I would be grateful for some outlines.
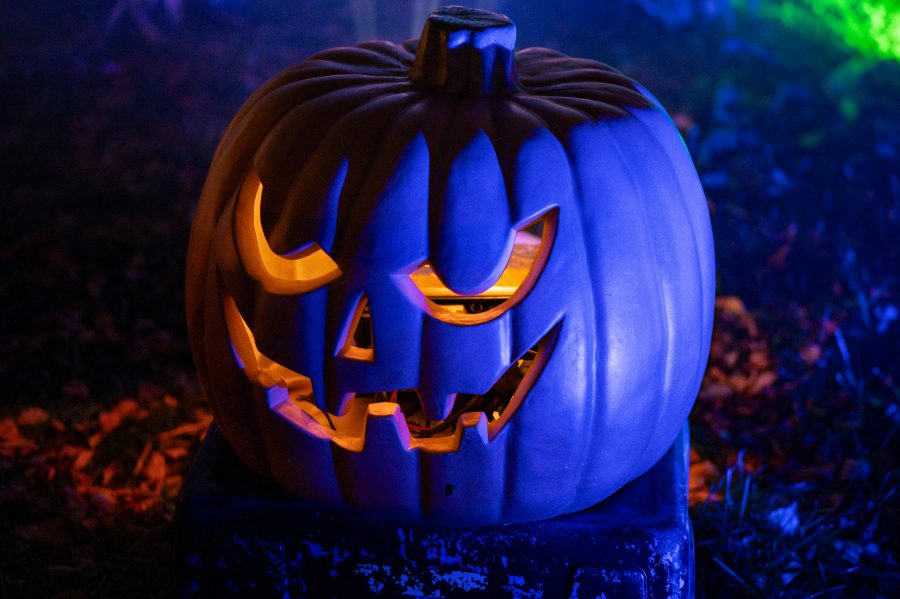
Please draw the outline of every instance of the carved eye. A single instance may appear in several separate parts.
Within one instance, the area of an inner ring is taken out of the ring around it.
[[[339,338],[340,340],[337,355],[353,360],[374,362],[374,332],[367,297],[364,293],[357,302],[355,307]]]
[[[260,206],[262,198],[263,186],[255,170],[251,168],[245,177],[240,190],[234,217],[234,232],[238,251],[242,262],[248,274],[260,283],[266,291],[275,294],[303,294],[320,287],[337,278],[342,272],[330,256],[317,244],[313,242],[286,254],[278,254],[271,249],[262,227]]]
[[[495,319],[517,304],[527,296],[539,278],[548,258],[554,241],[557,224],[558,208],[552,208],[541,216],[518,229],[508,263],[494,284],[481,294],[467,296],[459,295],[448,288],[435,273],[428,260],[408,275],[416,290],[414,300],[433,317],[444,322],[463,325],[476,325]]]

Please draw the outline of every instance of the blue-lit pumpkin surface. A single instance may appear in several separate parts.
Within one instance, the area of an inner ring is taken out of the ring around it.
[[[512,53],[516,28],[501,15],[455,7],[433,13],[419,43],[375,42],[324,51],[270,80],[240,109],[216,152],[195,218],[188,256],[187,302],[189,331],[199,372],[220,429],[246,464],[304,498],[406,519],[476,525],[544,518],[594,505],[652,466],[672,444],[690,410],[702,378],[711,339],[714,293],[714,258],[709,215],[697,175],[679,134],[658,103],[645,90],[609,66],[539,47]]]

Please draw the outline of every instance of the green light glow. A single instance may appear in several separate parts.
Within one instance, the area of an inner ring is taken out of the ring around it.
[[[810,32],[819,32],[839,36],[847,45],[868,56],[900,60],[900,0],[762,0],[759,4],[759,10],[762,16],[776,19],[788,27]]]

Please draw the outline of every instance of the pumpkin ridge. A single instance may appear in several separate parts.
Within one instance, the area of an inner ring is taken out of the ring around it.
[[[500,98],[488,97],[478,99],[462,98],[455,104],[438,154],[441,164],[434,191],[429,202],[429,258],[435,275],[455,292],[454,285],[466,288],[452,266],[462,259],[467,263],[466,271],[482,278],[481,289],[462,295],[476,295],[496,282],[512,251],[514,235],[511,230],[507,176],[501,160],[502,150],[496,142],[498,129],[493,108]],[[481,169],[467,180],[478,180],[481,198],[479,205],[461,209],[466,204],[454,182],[458,180],[460,169],[464,172],[475,160],[465,161],[460,158],[461,154],[478,153],[477,147],[481,147],[484,153],[476,160]],[[446,236],[447,230],[454,231],[456,227],[447,225],[466,213],[481,212],[488,210],[496,217],[489,223],[484,223],[481,229],[472,233],[464,244],[460,244],[459,234]],[[500,185],[487,189],[489,180]],[[496,211],[485,206],[493,206],[494,201],[499,203]],[[456,247],[456,251],[448,252],[448,247]],[[499,176],[499,181],[493,181],[493,176]],[[464,251],[468,256],[459,256]],[[474,285],[470,279],[467,285]]]
[[[575,164],[572,158],[569,144],[545,125],[546,133],[559,147],[570,182],[573,204],[567,216],[569,220],[577,220],[575,226],[580,232],[581,236],[572,236],[578,243],[578,253],[587,270],[590,257],[586,247],[586,224],[582,207],[584,200],[577,180]],[[562,512],[569,511],[576,501],[580,493],[580,481],[584,480],[584,472],[589,462],[585,457],[590,447],[583,445],[577,460],[573,460],[572,465],[576,472],[571,478],[575,481],[565,508],[558,511]],[[598,325],[596,321],[597,308],[592,286],[588,283],[589,291],[581,297],[588,303],[584,312],[593,316],[585,319],[591,328],[590,336],[593,340],[598,338],[596,331]],[[589,361],[592,372],[584,378],[593,391],[586,393],[592,397],[598,394],[597,387],[598,374],[597,359]],[[580,420],[580,424],[586,430],[592,430],[598,410],[594,407],[586,411],[588,421]],[[554,346],[563,334],[566,321],[565,314],[559,319],[554,342]],[[522,110],[527,114],[534,114],[523,107]],[[595,346],[594,353],[599,350]],[[562,210],[558,205],[556,210]]]
[[[263,100],[286,85],[298,82],[315,77],[316,73],[310,73],[313,56],[320,55],[327,55],[327,51],[322,51],[309,57],[301,63],[282,70],[265,83],[246,100],[233,118],[213,156],[212,163],[216,164],[219,156],[225,152],[230,144],[225,144],[236,131],[231,130],[237,129],[236,125],[243,122],[249,112]],[[405,66],[405,62],[398,57],[398,64]],[[407,56],[408,64],[412,64],[412,58]],[[337,76],[343,73],[332,73]],[[388,43],[389,47],[396,45]]]
[[[552,99],[532,94],[517,94],[510,98],[525,110],[539,115],[542,120],[546,122],[557,137],[563,138],[565,133],[577,125],[594,121],[592,115],[577,107],[556,103]],[[568,117],[564,122],[559,115],[559,111],[567,111]],[[555,116],[557,118],[547,118],[547,115]]]
[[[412,112],[431,99],[428,95],[411,88],[402,94],[412,99],[396,109],[397,113],[389,113],[390,117],[382,124],[378,134],[372,135],[370,143],[374,150],[366,152],[367,160],[355,168],[356,176],[352,185],[348,181],[345,185],[342,196],[347,195],[354,198],[362,197],[361,191],[372,172],[372,165],[377,159],[381,148],[398,122],[406,120]],[[353,202],[347,202],[342,200],[339,205],[344,207],[338,210],[337,231],[343,231],[348,229],[349,211],[355,211],[365,207]],[[344,119],[353,116],[355,112],[370,105],[370,102],[362,104],[350,112],[343,115],[330,127],[326,139],[340,136],[335,130],[341,126],[348,126]],[[342,255],[350,249],[343,245],[344,240],[336,234],[333,249],[335,255]],[[324,145],[324,141],[315,151],[310,153],[310,161],[316,152],[320,151]],[[351,237],[357,236],[359,232],[355,232]],[[384,100],[383,97],[376,100]]]
[[[346,117],[353,116],[359,118],[357,111],[368,108],[372,109],[371,105],[372,103],[371,98],[364,94],[356,94],[364,101],[352,110],[342,115],[333,123],[327,127],[328,134],[319,140],[316,145],[309,153],[308,161],[321,151],[323,146],[330,142],[333,142],[334,137],[333,133]],[[420,94],[412,90],[399,95],[404,95],[412,100],[407,102],[407,106],[414,104],[420,99]],[[283,122],[284,114],[266,132],[266,137],[270,136],[280,127]],[[379,96],[374,100],[384,102],[390,100],[396,100],[398,93],[385,96]],[[259,149],[254,154],[251,160],[255,160],[259,155]],[[348,180],[345,184],[345,190],[351,183],[348,176]],[[258,146],[262,149],[265,145],[261,142]],[[254,302],[257,306],[259,302],[257,298]],[[294,109],[299,108],[307,104],[302,104]],[[266,293],[258,289],[257,293]],[[385,125],[385,131],[389,127]],[[340,196],[345,197],[344,192]],[[233,203],[233,199],[227,201]],[[232,294],[235,291],[230,290]]]
[[[575,210],[582,235],[579,239],[582,258],[586,268],[590,261],[590,255],[586,246],[586,221],[583,209],[584,200],[582,192],[577,179],[577,171],[569,143],[550,132],[560,146],[569,175]],[[580,493],[581,483],[585,478],[585,472],[590,461],[587,457],[591,450],[586,444],[582,448],[580,458],[577,462],[577,476],[573,477],[576,482],[569,505],[571,508]],[[596,316],[598,312],[593,286],[588,282],[590,293],[585,294],[589,303],[589,307],[586,311],[595,317],[587,319],[593,328],[591,337],[595,339],[599,338],[596,331],[598,327]],[[591,397],[598,397],[599,360],[595,359],[589,361],[591,371],[590,376],[586,377],[591,383]],[[590,409],[589,414],[589,420],[585,425],[586,430],[593,431],[597,414],[597,409]],[[599,350],[599,344],[594,349],[595,356]]]
[[[632,107],[643,108],[650,108],[650,104],[638,92],[627,91],[620,87],[614,87],[605,83],[585,82],[580,84],[574,84],[567,86],[552,86],[536,89],[537,95],[553,98],[559,97],[564,98],[568,97],[592,101],[622,108]]]
[[[706,198],[699,180],[684,176],[684,168],[687,167],[688,173],[693,168],[690,153],[683,138],[668,113],[651,93],[639,84],[635,83],[635,87],[658,109],[654,112],[635,113],[634,116],[643,122],[652,133],[653,129],[646,121],[646,117],[653,114],[660,114],[671,126],[654,134],[661,146],[665,147],[669,150],[667,157],[672,165],[683,191],[692,186],[694,191]],[[703,314],[714,314],[713,306],[715,299],[715,258],[714,251],[709,252],[710,260],[708,264],[701,260],[701,275],[704,282],[703,287],[713,291],[703,298]],[[702,209],[692,209],[686,193],[682,195],[691,218],[691,222],[696,235],[697,231],[695,219],[705,221],[707,234],[703,242],[708,243],[711,248],[713,243],[709,212],[705,201]],[[711,341],[712,331],[712,317],[705,323],[707,336]],[[678,168],[675,162],[676,159],[680,160],[683,168]],[[683,163],[685,156],[688,160],[687,166]],[[684,150],[679,155],[678,150]]]
[[[364,95],[360,96],[365,100],[340,116],[326,127],[326,132],[308,152],[301,168],[301,174],[292,182],[292,186],[297,184],[302,172],[323,155],[342,154],[350,163],[338,201],[334,241],[330,253],[339,264],[345,261],[341,258],[349,251],[345,244],[348,233],[348,220],[351,214],[361,208],[359,202],[352,199],[363,197],[362,191],[372,170],[372,163],[380,154],[380,150],[398,118],[426,99],[417,91],[411,90],[406,92],[376,97],[374,100]],[[343,140],[347,139],[347,129],[353,130],[358,122],[365,123],[372,113],[390,115],[388,119],[370,136],[365,148],[346,154],[346,146],[337,153],[335,149],[343,146]],[[316,394],[316,406],[326,410],[332,391]],[[296,371],[296,365],[282,357],[277,358]],[[333,307],[330,299],[327,310],[341,310],[339,306]],[[361,160],[353,158],[353,154],[362,154],[365,158]],[[298,218],[292,215],[285,220],[289,221]],[[297,244],[298,240],[292,240],[287,245]],[[384,107],[389,103],[396,103],[394,107]],[[324,346],[327,355],[327,342]],[[279,220],[286,219],[283,214]]]
[[[622,75],[614,77],[607,73],[594,70],[581,69],[573,71],[562,77],[552,73],[538,72],[531,73],[525,72],[520,80],[520,87],[527,91],[563,84],[579,85],[588,84],[607,84],[613,87],[617,87],[624,91],[633,92],[637,89],[632,87],[633,83],[630,79]]]
[[[582,97],[562,96],[551,96],[546,98],[555,103],[577,109],[591,116],[591,121],[600,120],[610,118],[620,118],[629,116],[627,112],[623,108],[616,105],[597,101]]]
[[[307,58],[307,62],[330,62],[358,66],[366,66],[370,68],[383,68],[384,66],[399,67],[407,66],[404,62],[402,53],[392,55],[382,51],[386,45],[393,47],[397,45],[387,41],[384,46],[373,47],[375,44],[345,46],[328,49],[314,53]]]
[[[354,216],[364,223],[369,220],[360,216],[360,211],[365,210],[368,214],[377,207],[380,197],[367,197],[363,190],[373,185],[371,177],[379,177],[383,169],[377,169],[377,161],[382,157],[385,144],[393,141],[392,136],[408,136],[407,145],[415,138],[415,132],[421,131],[419,110],[423,104],[434,100],[429,95],[416,91],[410,91],[406,97],[411,99],[395,111],[386,112],[390,116],[370,138],[371,150],[366,153],[366,157],[354,171],[352,181],[350,170],[339,201],[336,231],[332,252],[339,263],[354,262],[363,231],[349,225]],[[321,402],[317,397],[316,404],[320,407],[337,413],[342,401],[332,383],[324,393]],[[326,315],[329,322],[340,323],[343,317],[343,301],[332,297],[333,289],[329,288]],[[324,345],[325,359],[330,357],[329,348],[334,346],[340,333],[339,326],[332,324],[327,330],[328,339]],[[333,362],[328,362],[325,378],[335,379],[335,373],[329,370],[334,368]],[[340,135],[338,124],[331,128],[329,137]],[[373,333],[376,339],[379,335],[375,325],[377,321],[373,318]],[[378,349],[375,354],[378,360]]]
[[[672,326],[669,303],[666,298],[663,286],[660,282],[658,274],[661,270],[657,245],[651,241],[653,251],[655,276],[652,277],[656,291],[655,295],[657,303],[662,307],[661,312],[663,319],[663,330],[665,334],[665,369],[661,372],[662,378],[659,390],[665,401],[668,374],[674,350],[670,345],[672,341]],[[615,150],[614,154],[620,163],[639,199],[638,204],[641,216],[641,223],[647,234],[648,238],[653,239],[652,231],[648,221],[643,189],[637,184],[638,179],[632,168],[622,156],[621,145],[614,135],[608,135]],[[635,461],[629,478],[630,479],[638,474],[637,469],[641,469],[649,444],[640,453],[640,459]],[[648,438],[654,438],[658,424],[658,418],[653,418]]]
[[[373,84],[344,86],[306,95],[310,90],[293,89],[296,93],[304,92],[304,96],[293,102],[280,101],[289,105],[272,119],[268,127],[262,132],[263,136],[254,157],[285,153],[280,149],[286,143],[291,149],[290,154],[295,155],[297,151],[305,153],[299,162],[304,165],[307,158],[323,143],[324,137],[330,129],[336,126],[343,117],[363,107],[369,106],[374,102],[382,101],[399,96],[409,95],[415,91],[399,81]],[[290,128],[294,123],[304,131],[311,130],[323,133],[322,138],[304,146],[301,141],[315,137],[307,132],[299,136]],[[273,144],[278,145],[279,149],[274,151],[268,147]],[[372,96],[372,89],[382,92]]]
[[[307,88],[316,86],[316,82],[309,82],[303,80],[293,82],[275,90],[259,99],[240,120],[234,120],[238,125],[233,132],[229,129],[220,145],[223,154],[229,156],[234,153],[231,148],[236,144],[245,143],[257,148],[261,140],[269,136],[286,115],[290,114],[295,109],[325,94],[340,91],[332,89],[328,92],[312,91]],[[217,166],[218,151],[213,158],[213,164]],[[247,137],[259,140],[254,143],[248,142]],[[255,149],[250,153],[256,155]],[[271,116],[268,112],[275,112]]]
[[[497,132],[497,139],[513,140],[514,148],[507,149],[505,144],[498,144],[494,142],[495,149],[503,171],[507,197],[512,203],[517,201],[516,177],[518,166],[516,159],[519,149],[530,139],[538,134],[543,129],[550,131],[545,121],[538,115],[526,109],[517,102],[513,101],[505,101],[491,105],[493,119],[496,124]],[[514,226],[518,225],[522,218],[513,218],[511,210],[511,221]],[[548,207],[548,212],[554,208]]]
[[[329,60],[319,60],[309,64],[304,71],[305,76],[300,80],[306,80],[324,76],[343,74],[361,76],[388,76],[406,80],[406,70],[401,66],[385,66],[375,69],[367,66]]]
[[[235,121],[244,114],[243,109],[252,107],[256,101],[285,86],[316,78],[338,75],[351,75],[364,76],[369,74],[377,76],[387,76],[405,79],[407,74],[406,69],[406,63],[399,57],[390,63],[379,65],[373,68],[360,68],[366,66],[350,62],[342,61],[339,56],[334,58],[327,50],[313,55],[298,64],[287,67],[278,73],[251,96],[239,111]],[[375,52],[373,54],[384,56]]]
[[[381,53],[408,68],[414,60],[415,52],[411,52],[405,47],[404,43],[399,43],[381,40],[358,43],[358,47],[375,51]]]
[[[615,110],[617,115],[626,106],[649,107],[650,103],[636,87],[633,81],[622,73],[603,63],[584,59],[574,59],[561,54],[548,57],[542,52],[522,51],[516,54],[519,71],[519,85],[524,92],[531,95],[558,98],[569,97],[575,100],[603,104]],[[602,107],[601,112],[608,112],[610,108]]]
[[[346,231],[350,215],[348,211],[359,209],[359,205],[344,200],[345,195],[356,198],[361,198],[363,190],[371,172],[373,164],[379,156],[379,151],[386,141],[394,125],[422,103],[429,99],[426,95],[411,87],[401,94],[409,100],[396,108],[396,112],[388,112],[389,117],[381,124],[378,132],[371,135],[370,142],[372,151],[368,152],[365,160],[355,165],[356,178],[350,183],[350,170],[339,204],[337,226],[337,231]],[[343,126],[347,126],[346,118],[353,117],[356,112],[364,108],[370,107],[373,103],[385,100],[385,96],[360,105],[352,111],[345,114],[330,127],[329,137],[333,136],[331,132]],[[334,254],[341,254],[345,251],[344,240],[340,235],[336,234],[333,248]]]
[[[532,46],[516,51],[517,56],[521,54],[531,57],[538,55],[538,57],[549,56],[549,57],[558,56],[566,56],[566,54],[558,50],[544,46]]]
[[[258,137],[256,142],[247,140],[247,137],[256,137],[254,130],[263,129],[263,140],[277,127],[287,113],[291,112],[296,102],[293,97],[300,85],[308,80],[300,79],[281,87],[275,85],[265,86],[248,100],[243,117],[241,111],[232,121],[213,157],[212,164],[228,172],[230,167],[222,162],[223,156],[232,157],[235,145],[247,145],[259,148],[263,143]],[[197,268],[204,272],[210,268],[209,261],[215,257],[204,250],[197,259],[191,260],[186,271],[188,289],[194,288],[193,281],[199,280],[195,273]],[[198,210],[198,221],[204,213],[215,222],[221,218],[223,208],[230,202],[234,202],[234,193],[229,196],[215,193],[209,188],[209,194],[218,198],[210,208],[202,213]],[[288,104],[291,108],[271,120],[269,126],[260,128],[254,115],[260,112],[265,113],[272,104]],[[198,314],[204,310],[202,298],[192,310],[188,305],[187,315],[189,320],[196,322],[198,327],[203,327],[198,317],[190,315]],[[193,351],[198,357],[206,354],[201,347],[196,347]],[[236,179],[236,185],[222,187],[231,187],[239,189],[243,174]],[[286,75],[294,74],[302,69],[282,71]],[[202,297],[202,294],[188,293],[190,297]],[[196,256],[201,250],[195,248],[191,255]],[[406,87],[399,79],[394,85]],[[253,160],[258,151],[253,151],[249,159]],[[189,241],[189,249],[197,245]],[[213,169],[207,179],[212,180]],[[307,98],[301,104],[305,104],[311,100]],[[348,81],[348,88],[354,81]],[[347,79],[356,79],[354,75]],[[257,100],[250,105],[253,98]]]
[[[343,94],[340,90],[316,97],[293,107],[287,112],[269,129],[254,158],[256,162],[263,156],[280,153],[283,146],[279,137],[284,131],[311,128],[322,133],[312,144],[290,153],[293,157],[298,155],[295,163],[298,174],[291,181],[286,198],[293,197],[305,171],[325,149],[341,144],[346,138],[342,134],[350,122],[365,118],[366,114],[379,114],[385,111],[384,104],[396,104],[396,110],[404,110],[418,100],[419,96],[416,91],[400,85],[395,92],[373,96],[366,93]],[[346,101],[346,107],[328,123],[309,125],[310,121],[318,121],[335,111],[335,105],[338,98]],[[273,242],[280,247],[295,247],[309,240],[301,239],[277,239]],[[349,172],[343,189],[352,188]],[[341,227],[341,211],[339,207],[337,225]],[[289,203],[296,210],[300,208],[294,201]],[[286,123],[291,118],[297,119],[298,123]],[[269,150],[269,145],[275,145],[278,149]],[[278,220],[284,222],[283,213]],[[359,168],[354,164],[353,173]],[[373,137],[370,143],[378,143]],[[345,197],[346,191],[341,193],[341,198]],[[289,221],[297,217],[289,216]],[[367,165],[360,170],[367,170]]]
[[[678,316],[673,314],[674,306],[680,303],[676,295],[666,292],[662,277],[658,276],[653,279],[659,282],[660,300],[664,308],[666,339],[666,350],[665,365],[659,411],[664,412],[672,400],[672,390],[674,378],[680,374],[676,370],[676,355],[684,350],[676,344],[678,335],[673,320]],[[677,173],[657,137],[651,133],[640,119],[634,118],[636,125],[646,136],[647,141],[656,146],[656,154],[660,156],[664,164],[668,164],[671,170],[671,177],[678,183]],[[676,203],[684,214],[684,220],[689,222],[691,234],[691,253],[698,272],[702,272],[700,266],[695,235],[690,211],[683,200]],[[630,178],[634,180],[638,176],[630,162],[624,159],[624,154],[621,149],[621,142],[613,136],[612,141]],[[642,200],[639,204],[644,217],[644,221],[651,238],[655,239],[652,228],[646,215],[649,202]],[[660,246],[658,241],[651,244],[656,262],[656,272],[664,271],[660,263]],[[637,468],[644,461],[651,446],[648,444],[641,453],[640,459],[634,463]],[[654,418],[650,438],[654,437],[660,425],[661,418]],[[644,197],[645,193],[642,186],[638,196]],[[673,255],[669,260],[677,262],[678,257]],[[642,473],[635,471],[633,477]],[[699,387],[699,379],[695,386]],[[652,456],[655,460],[660,456]],[[700,361],[705,362],[700,355]],[[679,189],[679,196],[683,190]],[[674,254],[676,250],[670,250]]]
[[[360,87],[355,85],[348,85],[335,88],[328,88],[318,93],[314,93],[293,102],[273,120],[270,125],[263,133],[262,141],[258,144],[259,148],[255,154],[268,153],[266,145],[274,142],[283,133],[279,130],[286,127],[286,122],[294,118],[302,120],[315,119],[315,128],[327,130],[337,125],[341,117],[374,101],[370,93],[348,93],[348,89],[355,91]],[[370,92],[374,89],[382,92],[376,96],[376,100],[397,95],[409,94],[411,90],[401,82],[387,82],[375,84],[366,84],[364,90]],[[315,111],[316,115],[303,116],[304,111]],[[321,122],[336,112],[330,123]],[[294,92],[308,91],[292,88]],[[319,140],[314,147],[319,146],[323,140]]]
[[[576,60],[566,55],[550,56],[544,56],[523,51],[516,54],[521,71],[532,78],[541,77],[556,79],[565,79],[572,75],[582,75],[590,73],[610,81],[618,81],[624,79],[630,79],[620,71],[598,61],[588,60]]]
[[[409,94],[413,99],[401,107],[382,124],[378,133],[372,136],[371,143],[373,150],[367,153],[367,159],[361,166],[357,167],[357,179],[355,185],[346,187],[344,193],[355,198],[364,198],[362,191],[367,185],[370,178],[373,174],[373,166],[378,159],[381,150],[395,129],[400,129],[399,124],[407,120],[412,113],[423,104],[431,100],[428,96],[413,89]],[[350,212],[355,212],[361,209],[374,209],[378,198],[369,198],[369,204],[362,205],[352,202],[341,202],[342,209],[339,209],[339,213],[337,231],[345,231],[349,229],[348,223]],[[334,246],[334,252],[342,256],[354,246],[345,246],[343,237],[336,236]],[[358,237],[361,231],[344,234],[350,237]]]
[[[660,153],[665,162],[670,168],[674,178],[678,181],[678,196],[686,214],[690,226],[693,243],[692,245],[695,249],[697,271],[701,274],[698,283],[698,293],[701,303],[700,315],[713,313],[713,306],[708,295],[703,293],[703,289],[708,287],[710,282],[710,274],[704,264],[700,253],[701,243],[695,220],[696,213],[701,211],[692,211],[682,178],[681,173],[674,161],[674,155],[667,150],[666,144],[649,124],[639,115],[634,115],[647,135],[651,137],[662,149]],[[704,328],[709,328],[709,340],[700,347],[701,355],[698,356],[698,371],[695,375],[696,386],[699,388],[708,358],[709,348],[709,341],[711,337],[711,323],[703,322]],[[659,112],[662,116],[669,118],[665,112]],[[678,142],[684,143],[679,134]],[[715,272],[713,263],[713,277]]]
[[[466,141],[460,143],[455,141],[459,136],[468,137],[469,143],[481,128],[474,125],[460,114],[460,105],[465,102],[464,97],[460,95],[432,94],[436,97],[440,95],[448,98],[446,110],[440,112],[439,118],[431,121],[428,133],[425,137],[429,150],[429,169],[426,249],[428,253],[425,259],[432,260],[434,240],[434,224],[439,220],[435,211],[440,209],[439,202],[443,201],[444,189],[452,167],[452,162],[446,160],[446,156],[455,156],[461,147],[465,147]],[[457,131],[453,126],[463,120],[463,125]],[[435,268],[434,272],[440,277],[440,273]],[[420,363],[420,379],[422,367]]]

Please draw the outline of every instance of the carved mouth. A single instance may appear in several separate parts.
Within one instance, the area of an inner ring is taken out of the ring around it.
[[[264,389],[271,410],[293,425],[319,438],[328,438],[349,451],[362,451],[372,418],[386,419],[406,449],[421,449],[432,452],[456,451],[467,428],[478,429],[484,442],[493,439],[519,407],[539,376],[550,355],[561,324],[557,322],[542,339],[509,366],[488,391],[482,394],[456,393],[450,414],[440,420],[428,419],[418,392],[413,389],[351,394],[346,398],[339,416],[325,411],[315,405],[310,379],[270,359],[258,351],[251,331],[231,297],[223,293],[222,304],[234,356],[239,366],[250,380]]]
[[[413,389],[386,391],[375,393],[357,393],[350,398],[348,402],[379,403],[390,403],[399,405],[411,437],[418,439],[425,439],[454,435],[460,417],[466,414],[473,414],[476,419],[482,412],[489,424],[499,423],[512,404],[513,411],[518,406],[519,401],[528,391],[535,377],[528,378],[528,374],[534,366],[542,347],[543,339],[511,365],[485,394],[456,393],[453,397],[453,407],[445,419],[429,419],[423,407],[423,402],[417,390]],[[527,378],[529,384],[523,385]]]

